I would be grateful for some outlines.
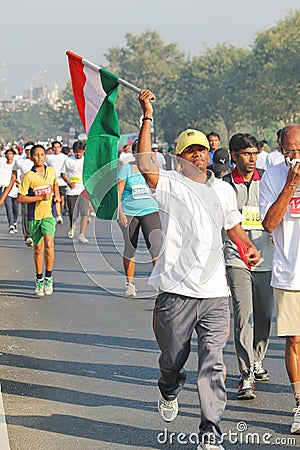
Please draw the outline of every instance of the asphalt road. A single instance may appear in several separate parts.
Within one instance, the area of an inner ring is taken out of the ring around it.
[[[186,366],[188,376],[186,385],[179,397],[180,414],[172,424],[165,424],[159,417],[157,411],[158,349],[152,331],[152,311],[154,303],[154,294],[145,282],[151,267],[142,244],[138,255],[137,280],[140,299],[127,299],[122,297],[124,282],[120,252],[123,243],[116,223],[96,221],[88,225],[87,235],[91,243],[79,245],[66,237],[67,225],[58,226],[56,238],[55,289],[53,296],[38,298],[34,297],[34,272],[32,249],[25,246],[20,233],[9,236],[3,207],[0,213],[0,308],[1,325],[0,368],[1,386],[10,450],[63,450],[150,449],[187,450],[194,449],[199,420],[199,410],[196,386],[196,342],[194,338],[191,355]],[[269,449],[271,445],[278,449],[294,449],[300,446],[300,439],[288,435],[292,417],[293,400],[284,366],[284,341],[274,336],[273,331],[265,364],[270,373],[271,381],[257,384],[257,399],[249,401],[236,401],[238,374],[232,336],[226,346],[224,359],[228,369],[227,381],[228,403],[222,424],[225,437],[224,446],[226,450],[251,449]],[[3,419],[0,431],[0,450],[5,449],[5,424]]]

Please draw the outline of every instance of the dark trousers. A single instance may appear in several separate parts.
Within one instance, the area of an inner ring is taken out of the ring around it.
[[[218,441],[222,434],[220,425],[227,399],[225,384],[226,369],[223,360],[223,349],[227,341],[229,333],[229,306],[227,297],[203,299],[197,299],[171,293],[162,293],[157,297],[154,311],[153,326],[156,338],[161,351],[159,362],[161,374],[158,383],[162,396],[169,401],[174,400],[177,396],[185,383],[184,365],[190,353],[191,340],[194,329],[198,337],[198,372],[197,385],[201,411],[200,440],[213,437]]]

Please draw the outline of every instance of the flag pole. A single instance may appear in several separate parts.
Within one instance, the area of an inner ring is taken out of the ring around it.
[[[67,51],[66,54],[76,59],[80,59],[82,62],[82,64],[86,66],[92,70],[98,73],[100,72],[101,67],[90,61],[84,58],[82,58],[78,55],[70,51]],[[137,93],[140,93],[141,89],[134,85],[128,82],[120,77],[118,77],[117,80],[118,83]]]

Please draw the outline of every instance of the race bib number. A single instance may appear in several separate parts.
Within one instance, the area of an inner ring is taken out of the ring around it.
[[[149,188],[146,184],[142,184],[140,185],[136,185],[132,186],[132,195],[133,199],[138,199],[149,198],[150,196],[149,192]]]
[[[82,177],[78,176],[75,176],[70,178],[70,182],[79,183],[83,182],[82,181]]]
[[[36,196],[42,196],[49,193],[49,194],[53,195],[54,191],[53,190],[53,186],[51,185],[43,185],[45,186],[40,186],[33,189],[35,197]]]
[[[289,203],[289,208],[291,217],[300,217],[300,197],[292,197]]]
[[[289,209],[291,217],[300,217],[300,185],[298,185],[289,203]],[[293,162],[295,161],[297,160],[293,160]]]
[[[244,206],[242,210],[242,214],[243,218],[242,223],[242,228],[246,230],[256,229],[257,230],[263,230],[263,228],[260,217],[259,208],[260,207],[252,206]]]

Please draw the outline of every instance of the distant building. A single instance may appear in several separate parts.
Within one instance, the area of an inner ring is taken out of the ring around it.
[[[45,84],[43,86],[35,87],[31,86],[28,90],[24,91],[22,95],[7,96],[4,98],[0,98],[0,110],[13,111],[17,111],[22,110],[26,107],[36,104],[47,103],[53,107],[58,98],[59,92],[59,88],[56,83],[52,83],[51,87]]]

